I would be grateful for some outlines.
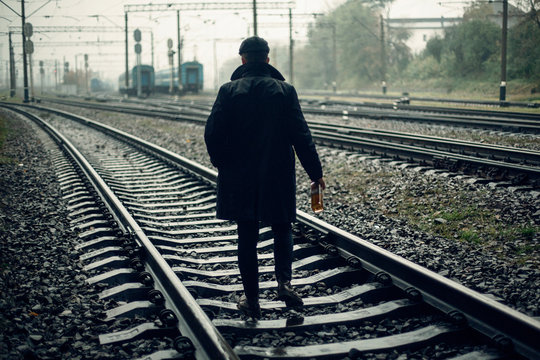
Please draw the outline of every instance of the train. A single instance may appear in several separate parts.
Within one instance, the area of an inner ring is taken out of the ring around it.
[[[196,61],[191,61],[189,62],[184,62],[181,67],[182,89],[183,93],[191,92],[192,93],[197,93],[203,89],[203,65]],[[155,91],[161,93],[170,93],[171,81],[171,68],[156,71],[155,76]],[[173,70],[173,80],[172,93],[179,93],[178,80],[178,69],[176,66]]]
[[[125,73],[122,73],[119,77],[119,89],[120,93],[130,95],[137,95],[138,87],[138,70],[140,66],[141,86],[141,93],[147,96],[155,92],[155,72],[153,66],[149,65],[135,65],[129,74],[129,87],[126,88],[125,83]]]
[[[170,93],[171,69],[164,69],[156,71],[155,76],[155,91],[158,93]],[[178,83],[177,68],[173,68],[173,85],[172,92],[174,93],[178,92]]]
[[[108,91],[112,90],[113,88],[112,84],[99,78],[92,78],[90,81],[90,90],[92,93]]]
[[[182,87],[182,91],[179,90],[178,83],[178,68],[173,68],[173,84],[172,93],[197,93],[203,89],[203,65],[196,61],[183,62],[181,67]],[[164,69],[156,71],[151,65],[140,65],[142,82],[141,93],[147,96],[155,92],[162,93],[170,93],[171,69]],[[138,66],[134,66],[130,72],[129,87],[125,87],[125,72],[119,76],[119,89],[120,93],[130,95],[137,95],[137,76]]]
[[[181,74],[183,89],[184,92],[192,92],[196,93],[203,89],[203,65],[195,60],[190,62],[184,62],[181,67]]]

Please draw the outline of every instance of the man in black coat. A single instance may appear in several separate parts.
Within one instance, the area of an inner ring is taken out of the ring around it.
[[[278,299],[284,300],[288,306],[302,305],[302,300],[291,287],[292,272],[291,268],[293,246],[291,224],[296,218],[296,197],[295,152],[312,182],[325,188],[321,164],[307,124],[303,116],[296,92],[293,86],[285,82],[279,71],[268,64],[269,43],[258,37],[244,39],[239,50],[243,64],[235,70],[231,77],[231,81],[221,86],[206,125],[205,140],[212,164],[218,168],[217,201],[217,218],[232,220],[238,223],[238,261],[245,293],[238,303],[239,309],[249,316],[260,317],[257,251],[257,244],[259,233],[259,222],[271,225],[274,235],[275,272],[278,285]]]

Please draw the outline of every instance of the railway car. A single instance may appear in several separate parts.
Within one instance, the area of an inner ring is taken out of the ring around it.
[[[105,91],[110,90],[110,84],[98,78],[92,78],[90,81],[90,88],[91,92],[101,92]]]
[[[130,95],[137,95],[138,85],[138,67],[140,66],[141,84],[141,93],[147,95],[147,96],[153,93],[155,89],[155,74],[154,69],[151,65],[135,65],[129,74],[129,86],[130,87],[126,88],[125,83],[125,73],[121,74],[119,78],[119,87],[120,93]]]
[[[190,62],[184,62],[181,67],[181,74],[183,89],[184,92],[192,92],[196,93],[203,89],[203,65],[195,60]]]
[[[182,92],[185,93],[189,92],[196,93],[203,89],[203,65],[197,61],[189,61],[184,63],[183,63],[180,69],[182,77]],[[156,71],[155,92],[167,94],[171,92],[171,68]],[[173,70],[173,80],[172,93],[179,93],[178,84],[178,69],[176,66]]]
[[[171,68],[159,70],[155,72],[155,92],[160,93],[170,93]],[[173,67],[173,93],[178,93],[178,69]]]

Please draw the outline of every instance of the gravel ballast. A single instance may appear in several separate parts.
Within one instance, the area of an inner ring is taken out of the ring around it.
[[[530,316],[540,317],[540,192],[496,183],[402,163],[383,160],[361,154],[318,146],[328,187],[325,193],[325,211],[319,216],[324,220],[403,257],[499,301]],[[204,128],[198,125],[88,109],[60,106],[66,110],[109,124],[211,167],[203,139]],[[310,213],[307,191],[310,181],[297,163],[297,207]],[[381,127],[407,132],[422,125],[393,121]],[[437,136],[444,136],[442,127],[437,126]],[[447,128],[454,136],[461,131]],[[427,129],[419,132],[431,132]]]
[[[345,151],[319,147],[328,187],[325,193],[325,209],[322,219],[430,269],[494,298],[528,315],[539,316],[540,292],[538,233],[533,230],[510,241],[504,236],[468,241],[452,233],[444,236],[431,232],[434,227],[443,227],[452,220],[447,215],[466,199],[500,220],[501,230],[517,226],[524,228],[539,228],[539,193],[480,182],[471,179],[385,161]],[[0,154],[14,161],[0,164],[0,259],[1,277],[0,354],[7,359],[32,358],[60,358],[79,359],[108,358],[100,352],[97,335],[104,328],[99,320],[105,306],[95,301],[98,290],[86,286],[77,253],[73,250],[77,235],[71,232],[50,158],[52,145],[28,123],[7,116],[7,125],[11,132]],[[132,133],[211,167],[205,148],[201,126],[77,108],[66,106],[66,110],[98,120]],[[307,192],[308,180],[299,168],[298,175],[298,207],[309,212]],[[431,217],[434,198],[449,207]],[[467,217],[458,220],[468,229],[478,229],[479,223],[467,223]],[[424,206],[408,212],[410,200]]]
[[[51,157],[59,152],[50,139],[33,124],[2,110],[0,116],[8,133],[1,152],[3,160],[1,165],[0,188],[1,195],[0,206],[0,293],[0,359],[94,359],[100,357],[96,323],[104,309],[100,303],[95,301],[98,291],[84,283],[86,278],[78,259],[79,255],[73,250],[78,236],[70,230],[65,204],[62,198]]]

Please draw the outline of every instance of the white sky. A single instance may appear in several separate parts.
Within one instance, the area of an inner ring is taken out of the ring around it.
[[[115,31],[107,33],[34,33],[32,39],[35,45],[34,61],[44,60],[46,68],[53,69],[55,59],[59,62],[68,61],[73,70],[76,60],[79,68],[83,66],[83,53],[89,53],[90,68],[99,71],[105,77],[116,79],[124,69],[124,4],[164,4],[168,1],[128,0],[25,0],[27,20],[35,26],[96,26],[117,27]],[[205,67],[205,87],[213,87],[214,58],[218,66],[223,61],[235,56],[241,39],[252,34],[252,10],[229,11],[181,11],[181,33],[184,39],[183,61],[191,60],[196,57]],[[157,69],[168,68],[167,39],[172,38],[175,50],[177,43],[175,11],[149,13],[129,12],[129,33],[130,68],[135,64],[133,30],[138,27],[142,29],[142,63],[151,63],[151,31],[154,38],[154,64]],[[452,17],[461,15],[463,3],[452,1],[443,2],[435,0],[396,0],[388,10],[389,18],[414,17]],[[0,77],[4,77],[8,56],[8,27],[20,27],[22,21],[5,4],[20,13],[21,9],[20,0],[1,0],[0,9]],[[271,46],[288,45],[288,16],[263,16],[269,11],[259,10],[258,25],[258,35],[267,39]],[[346,0],[296,0],[295,14],[326,13]],[[301,46],[305,39],[307,24],[312,18],[307,16],[294,16],[296,46]],[[14,35],[16,61],[21,62],[21,34]],[[414,39],[410,42],[414,48],[422,47],[422,40]],[[87,42],[98,42],[114,42],[101,45],[86,45]],[[287,9],[271,11],[275,13],[288,14]],[[230,0],[236,2],[252,3],[252,0]],[[202,2],[193,0],[170,1],[174,2]],[[218,2],[226,0],[206,0],[206,2]],[[262,3],[270,0],[258,0]]]

